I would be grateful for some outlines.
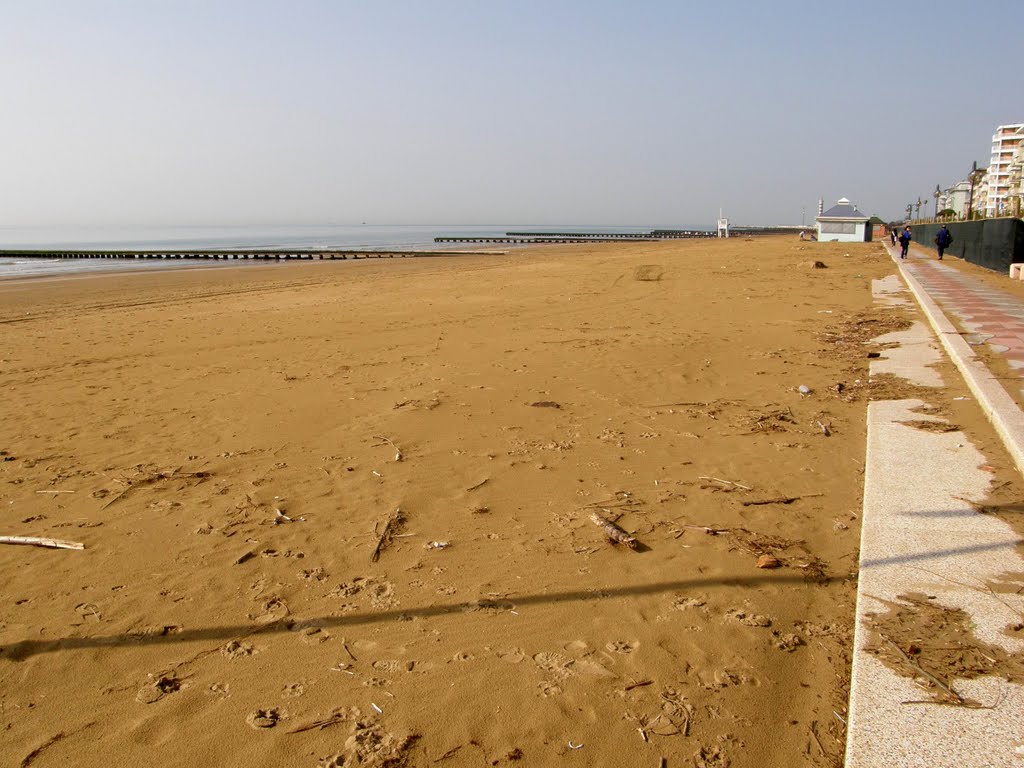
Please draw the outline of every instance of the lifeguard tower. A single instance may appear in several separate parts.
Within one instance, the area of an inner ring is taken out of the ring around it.
[[[720,208],[719,217],[717,220],[717,236],[720,238],[724,237],[729,238],[728,222],[728,218],[724,217]]]

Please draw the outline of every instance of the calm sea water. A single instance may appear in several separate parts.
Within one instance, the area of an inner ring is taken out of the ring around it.
[[[538,225],[436,226],[324,225],[320,226],[196,226],[133,228],[88,227],[72,228],[32,228],[0,226],[0,249],[56,249],[69,248],[122,250],[202,249],[277,248],[317,249],[341,248],[375,250],[397,249],[410,250],[451,249],[452,244],[434,244],[434,238],[440,236],[504,236],[507,232],[524,231],[638,233],[646,232],[656,227],[598,227],[578,225]],[[105,259],[88,260],[28,259],[0,255],[0,277],[31,276],[103,271],[179,268],[187,266],[202,268],[251,267],[260,263],[212,261],[115,260]]]

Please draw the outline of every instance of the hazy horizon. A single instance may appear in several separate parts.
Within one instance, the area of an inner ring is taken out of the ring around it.
[[[503,5],[438,0],[428,4],[323,2],[56,2],[6,5],[0,13],[0,82],[5,98],[0,144],[5,154],[5,180],[0,186],[0,227],[103,227],[373,225],[459,225],[668,227],[712,224],[720,208],[738,225],[812,223],[820,195],[826,208],[846,196],[866,214],[894,220],[916,199],[964,178],[974,160],[985,166],[996,125],[1024,120],[1024,88],[1011,72],[994,72],[984,51],[1012,51],[1019,4],[998,0],[982,11],[946,1],[927,8],[871,1],[844,8],[802,2],[701,4],[691,8],[673,2],[525,2]]]

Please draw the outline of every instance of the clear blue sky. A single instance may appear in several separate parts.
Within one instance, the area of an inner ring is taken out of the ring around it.
[[[845,195],[867,212],[895,219],[907,203],[964,177],[974,159],[985,164],[995,125],[1024,121],[1024,87],[1019,72],[1021,0],[983,2],[655,2],[443,0],[350,2],[137,0],[120,2],[0,0],[0,225],[72,224],[327,223],[680,225],[711,223],[721,206],[735,222],[757,224],[811,221],[820,194],[828,207]]]

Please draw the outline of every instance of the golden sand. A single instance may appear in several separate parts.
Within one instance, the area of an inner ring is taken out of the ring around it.
[[[547,247],[492,256],[278,265],[0,283],[0,534],[47,536],[85,543],[84,552],[0,545],[0,751],[5,765],[456,766],[498,765],[659,766],[783,766],[828,763],[842,753],[863,471],[867,358],[857,329],[882,327],[894,317],[871,307],[870,281],[893,270],[878,244],[810,244],[779,238]],[[590,517],[595,512],[637,539],[637,549],[610,542]]]

